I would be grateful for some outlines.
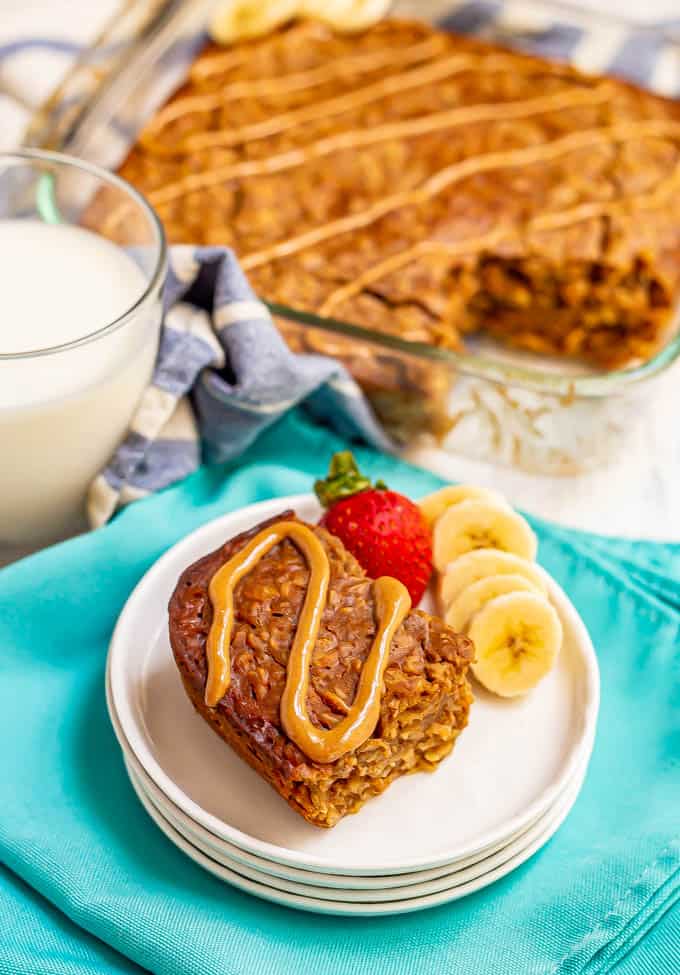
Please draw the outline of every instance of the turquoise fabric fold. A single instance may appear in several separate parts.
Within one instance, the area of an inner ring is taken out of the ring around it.
[[[3,922],[0,937],[0,975],[115,975],[141,975],[143,970],[101,941],[89,935],[7,869],[0,867],[0,918]]]
[[[677,975],[680,880],[680,710],[680,607],[675,601],[677,551],[667,546],[626,547],[535,521],[542,562],[568,591],[591,631],[602,670],[602,706],[595,749],[584,788],[569,818],[548,845],[520,869],[483,891],[453,904],[404,917],[354,920],[308,915],[261,902],[208,876],[174,848],[148,819],[129,786],[104,705],[104,668],[108,639],[126,597],[149,565],[178,538],[217,515],[261,499],[308,490],[342,441],[293,413],[269,430],[241,459],[237,468],[204,467],[182,484],[132,506],[106,527],[0,571],[0,739],[3,743],[0,814],[0,973],[131,973],[145,968],[160,975],[273,975],[312,971],[333,975],[403,975],[410,973],[485,975],[569,975],[606,972]],[[362,466],[415,498],[441,483],[434,476],[367,449],[357,449]]]

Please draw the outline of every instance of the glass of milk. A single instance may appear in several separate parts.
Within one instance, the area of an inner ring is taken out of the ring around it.
[[[161,317],[161,294],[166,271],[166,249],[162,227],[153,210],[133,188],[114,175],[79,160],[48,152],[22,151],[0,154],[0,563],[17,554],[68,536],[86,528],[85,503],[88,487],[127,432],[132,415],[151,376],[157,352]]]

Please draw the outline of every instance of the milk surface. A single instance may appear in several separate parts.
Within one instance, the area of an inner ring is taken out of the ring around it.
[[[153,369],[161,314],[158,301],[148,304],[117,330],[75,348],[39,356],[0,360],[0,546],[36,544],[55,540],[84,527],[84,503],[88,485],[121,440]],[[119,247],[89,231],[73,226],[44,224],[36,220],[0,220],[0,354],[27,353],[78,340],[106,327],[133,307],[146,291],[147,278],[131,257]]]
[[[107,240],[77,226],[52,225],[33,220],[0,220],[0,353],[21,353],[71,342],[102,328],[127,311],[144,292],[147,283],[140,269],[124,251]]]

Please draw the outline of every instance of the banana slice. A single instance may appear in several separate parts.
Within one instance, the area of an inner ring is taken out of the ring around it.
[[[476,581],[461,592],[452,603],[447,611],[445,618],[446,623],[458,632],[466,632],[473,618],[483,607],[489,601],[501,595],[516,591],[532,592],[541,595],[540,590],[527,578],[518,574],[507,573],[489,576]]]
[[[475,645],[476,657],[472,670],[476,678],[489,690],[503,697],[514,697],[525,693],[537,685],[553,666],[562,642],[562,626],[556,611],[542,595],[526,592],[513,592],[493,598],[475,615],[469,629],[469,635]]]
[[[494,548],[513,553],[525,559],[534,560],[537,552],[537,539],[527,522],[512,509],[483,500],[469,499],[451,506],[435,523],[433,538],[433,559],[435,567],[441,572],[450,561],[463,554],[476,548]]]
[[[540,592],[547,596],[547,587],[542,574],[533,563],[511,553],[491,548],[483,548],[470,551],[456,559],[447,566],[439,581],[438,594],[440,604],[445,610],[463,590],[485,577],[508,573],[525,577]]]
[[[241,40],[251,39],[265,35],[297,14],[299,4],[297,0],[221,0],[215,7],[209,27],[210,36],[218,43],[226,45]]]
[[[507,505],[503,496],[493,490],[472,485],[448,485],[434,492],[421,499],[418,504],[429,525],[432,526],[443,513],[451,506],[470,499],[486,500],[499,505]]]
[[[339,31],[348,32],[359,31],[375,23],[386,14],[391,5],[391,0],[301,0],[298,11],[303,15],[318,18]]]

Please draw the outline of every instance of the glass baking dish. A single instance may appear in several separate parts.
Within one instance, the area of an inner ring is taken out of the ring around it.
[[[507,348],[483,338],[471,341],[464,353],[449,351],[273,303],[270,307],[284,336],[293,350],[336,355],[345,363],[367,393],[378,415],[399,445],[435,443],[447,451],[543,474],[576,474],[612,463],[629,449],[642,420],[672,408],[672,387],[679,374],[680,337],[677,333],[653,359],[633,368],[606,372]],[[213,5],[211,0],[133,0],[77,65],[33,121],[26,136],[29,144],[61,149],[111,167],[118,165],[144,123],[185,77],[192,60],[205,41],[205,25]],[[588,43],[573,46],[573,62],[589,69],[594,52],[611,52],[632,27],[625,20],[548,0],[510,0],[504,3],[452,3],[445,0],[402,0],[393,5],[392,13],[421,18],[529,51],[553,31],[555,55],[562,53],[559,38],[587,31]],[[661,69],[654,75],[655,88],[666,94],[680,74],[680,44],[671,34],[636,25],[636,41],[656,51]]]

